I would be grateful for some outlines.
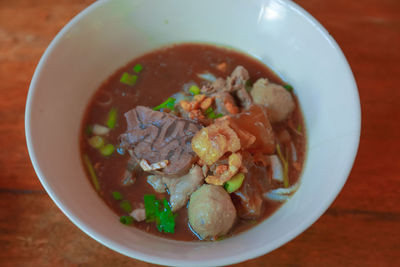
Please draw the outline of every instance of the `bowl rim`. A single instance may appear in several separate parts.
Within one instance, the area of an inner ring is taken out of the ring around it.
[[[167,259],[149,254],[136,251],[123,249],[118,244],[88,227],[64,205],[54,192],[47,182],[42,170],[37,161],[33,145],[31,134],[31,117],[32,105],[35,89],[43,67],[46,63],[51,53],[62,37],[84,17],[93,11],[111,0],[98,0],[81,11],[75,16],[57,33],[44,52],[37,65],[30,84],[25,107],[25,133],[28,152],[34,169],[42,185],[50,197],[61,211],[81,230],[95,240],[105,246],[123,255],[143,261],[163,265],[174,265],[197,266],[200,264],[192,261],[188,261],[184,259]],[[232,264],[255,258],[270,252],[284,245],[302,233],[321,217],[337,197],[347,180],[355,160],[359,146],[361,130],[361,109],[359,95],[354,75],[346,58],[343,52],[332,36],[329,33],[312,15],[296,3],[289,0],[272,0],[282,4],[296,12],[313,25],[313,27],[320,31],[323,36],[338,53],[345,65],[351,81],[355,96],[354,107],[354,115],[357,120],[354,133],[355,138],[352,147],[348,148],[351,155],[344,168],[346,171],[340,182],[331,195],[325,199],[321,209],[315,211],[307,217],[308,219],[301,222],[297,228],[290,231],[283,235],[272,245],[267,248],[265,246],[225,258],[220,258],[201,262],[202,266],[209,265],[219,265],[219,266]]]

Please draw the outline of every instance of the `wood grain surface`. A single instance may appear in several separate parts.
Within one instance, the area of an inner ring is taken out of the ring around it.
[[[298,0],[297,2],[318,19],[338,42],[343,50],[353,70],[359,88],[362,110],[362,133],[358,155],[348,181],[343,190],[330,208],[315,224],[294,240],[267,255],[236,265],[246,266],[400,266],[400,113],[400,0]],[[73,16],[93,2],[88,0],[0,0],[0,266],[152,266],[147,263],[128,258],[106,248],[90,238],[71,223],[48,197],[35,175],[27,153],[24,131],[24,108],[30,80],[41,55],[54,36]]]

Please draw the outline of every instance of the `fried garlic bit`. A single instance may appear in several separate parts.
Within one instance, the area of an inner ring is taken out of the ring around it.
[[[202,102],[207,98],[205,95],[201,94],[200,95],[196,95],[193,97],[193,101],[181,100],[179,103],[184,110],[188,112],[199,109]]]
[[[218,64],[217,64],[216,68],[221,71],[224,72],[227,70],[227,64],[226,62],[222,62]]]
[[[212,97],[207,97],[207,96],[203,94],[199,94],[194,96],[192,101],[181,100],[179,103],[181,105],[182,109],[190,113],[189,114],[190,119],[205,119],[205,115],[204,114],[209,107],[213,104],[214,98]]]
[[[208,97],[206,98],[200,103],[200,107],[203,112],[207,112],[206,111],[212,104],[214,100],[214,98],[212,97]]]
[[[240,140],[235,131],[230,127],[228,121],[222,120],[224,121],[218,121],[211,125],[202,129],[196,133],[192,140],[192,148],[193,150],[205,164],[210,166],[223,156],[227,152],[237,152],[241,147]]]
[[[232,114],[238,114],[239,112],[239,108],[233,103],[229,101],[225,101],[224,104],[225,107],[228,112]]]
[[[164,168],[168,165],[169,161],[167,160],[162,160],[162,161],[150,164],[149,163],[146,159],[141,159],[139,165],[140,163],[141,168],[145,171],[150,171],[162,169]]]
[[[196,109],[189,112],[189,118],[193,120],[198,120],[205,119],[205,117],[199,109]]]
[[[241,166],[242,162],[242,156],[238,153],[234,153],[229,156],[228,160],[228,164],[227,168],[226,165],[221,165],[216,168],[215,175],[211,175],[207,176],[205,180],[208,184],[221,185],[222,185],[233,177],[239,170]]]

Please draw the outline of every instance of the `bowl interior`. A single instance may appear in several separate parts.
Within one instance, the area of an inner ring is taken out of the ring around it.
[[[126,255],[155,263],[173,265],[221,265],[245,260],[269,252],[295,237],[314,222],[327,208],[341,189],[351,168],[357,150],[360,131],[360,113],[358,93],[351,71],[341,51],[331,37],[313,18],[292,2],[276,0],[241,1],[219,0],[188,1],[182,0],[159,1],[139,0],[114,0],[97,2],[77,16],[57,35],[40,61],[32,81],[26,108],[26,132],[29,151],[34,167],[45,189],[60,208],[75,224],[92,237],[107,246]],[[179,42],[205,42],[234,47],[258,58],[275,71],[285,80],[294,86],[304,113],[308,138],[308,153],[300,188],[292,198],[270,218],[251,230],[226,240],[214,243],[198,242],[181,242],[158,238],[119,223],[118,218],[97,195],[85,176],[81,162],[78,140],[82,116],[92,94],[113,72],[139,55],[163,45]]]

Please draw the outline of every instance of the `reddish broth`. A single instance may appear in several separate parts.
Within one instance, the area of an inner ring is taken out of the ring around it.
[[[169,195],[156,193],[146,180],[148,174],[144,173],[136,177],[135,184],[128,186],[121,185],[121,181],[126,168],[129,155],[121,155],[115,151],[111,156],[105,157],[87,143],[88,137],[85,130],[88,125],[100,124],[104,125],[110,108],[116,108],[118,113],[117,122],[117,127],[110,132],[106,139],[108,143],[118,146],[118,138],[126,129],[126,123],[123,114],[138,105],[154,107],[158,105],[174,93],[181,91],[184,84],[193,81],[200,85],[205,82],[197,76],[198,73],[211,72],[217,77],[227,77],[238,64],[243,66],[250,72],[250,81],[254,82],[259,78],[265,77],[274,83],[283,84],[282,80],[277,76],[261,62],[247,55],[234,50],[205,44],[181,44],[160,49],[139,57],[114,73],[95,93],[88,106],[83,120],[81,140],[80,144],[82,154],[87,154],[96,171],[100,186],[99,195],[114,212],[119,215],[127,214],[119,206],[120,201],[115,200],[112,195],[113,190],[120,192],[124,198],[132,203],[133,208],[138,207],[139,203],[143,203],[143,194],[155,194],[159,200],[163,198],[169,199]],[[189,241],[198,240],[197,236],[191,231],[188,223],[187,208],[182,208],[177,213],[176,225],[174,234],[164,234],[159,232],[154,223],[138,222],[132,223],[135,227],[155,235],[173,239]],[[289,131],[297,151],[298,162],[302,165],[305,157],[305,146],[304,125],[301,111],[298,104],[290,119],[294,125],[301,125],[303,135],[298,135],[293,131]],[[231,233],[236,234],[252,227],[265,219],[280,207],[281,203],[265,200],[262,215],[258,220],[238,220]],[[137,64],[141,64],[144,68],[138,75],[137,83],[133,86],[126,85],[120,82],[121,75],[126,71],[134,75],[133,67]],[[299,178],[301,171],[291,166],[289,170],[291,184],[295,183]],[[273,126],[275,131],[280,131],[287,128],[287,123],[281,123]],[[226,68],[223,72],[217,68],[218,63],[226,62]]]

